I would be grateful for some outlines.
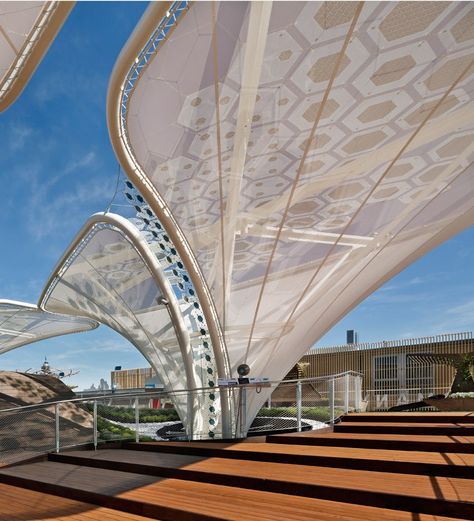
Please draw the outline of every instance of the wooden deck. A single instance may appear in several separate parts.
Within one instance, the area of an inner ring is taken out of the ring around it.
[[[153,449],[162,453],[163,457],[168,453],[174,453],[179,449],[180,454],[205,457],[223,457],[232,459],[277,462],[311,466],[320,466],[346,468],[375,471],[408,473],[469,478],[474,479],[474,454],[429,452],[374,449],[370,450],[355,448],[308,445],[248,443],[213,443],[212,445],[195,442],[183,444],[175,444],[171,442],[153,444]],[[151,448],[148,444],[142,444],[138,446],[130,444],[127,448],[138,450]],[[102,457],[100,452],[97,457]]]
[[[353,422],[366,421],[387,422],[391,423],[400,420],[404,423],[447,423],[451,424],[464,423],[469,423],[474,424],[474,412],[456,412],[451,412],[400,412],[380,413],[376,412],[352,413],[344,417],[344,423]]]
[[[303,432],[300,436],[286,435],[267,436],[267,442],[274,443],[292,444],[294,443],[311,445],[351,447],[369,449],[375,449],[415,451],[446,453],[459,453],[474,454],[474,436],[468,436],[423,435],[403,434],[386,434],[362,433],[351,433],[341,432],[317,435],[317,431],[309,431],[305,436]]]
[[[33,464],[20,472],[14,472],[10,468],[9,477],[19,476],[17,483],[27,487],[36,483],[48,491],[53,490],[67,498],[73,490],[75,495],[91,501],[100,501],[98,495],[110,501],[110,506],[115,509],[138,510],[156,519],[160,518],[173,520],[190,519],[224,519],[234,520],[243,519],[251,521],[258,519],[318,520],[333,519],[369,519],[373,520],[388,519],[412,519],[411,514],[360,505],[353,505],[345,509],[337,501],[327,501],[311,498],[264,492],[254,490],[175,479],[145,479],[140,475],[73,465],[46,462]],[[428,515],[419,519],[439,519]]]
[[[405,425],[401,416],[350,415],[341,425],[365,424],[366,433],[311,433],[271,436],[263,444],[252,441],[243,443],[201,442],[124,443],[122,449],[112,449],[72,451],[49,455],[48,460],[2,469],[0,473],[0,482],[12,490],[57,495],[63,501],[75,500],[81,503],[55,507],[61,515],[46,517],[40,519],[61,519],[62,508],[71,508],[77,519],[106,519],[110,509],[118,514],[165,520],[333,520],[421,520],[474,519],[474,458],[472,437],[463,435],[473,424],[470,419],[438,415],[425,416],[421,421],[411,414]],[[425,423],[428,431],[434,425],[460,428],[458,436],[411,434],[409,428]],[[379,434],[382,425],[388,427],[395,423],[405,434]],[[349,440],[364,440],[365,447],[350,446]],[[390,448],[379,448],[380,441],[390,443]],[[339,440],[333,447],[322,440]],[[432,449],[420,450],[423,444],[431,444]],[[14,504],[8,502],[9,513],[13,514]],[[8,521],[33,518],[10,517]],[[442,451],[434,450],[435,445],[443,447]],[[0,502],[0,519],[3,514]]]
[[[51,521],[95,521],[99,520],[108,521],[149,521],[151,518],[131,514],[98,506],[26,489],[0,484],[0,521],[30,521],[34,520]]]

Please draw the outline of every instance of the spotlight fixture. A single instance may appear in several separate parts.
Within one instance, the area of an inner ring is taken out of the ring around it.
[[[237,371],[239,375],[239,376],[243,377],[248,375],[250,371],[250,367],[246,364],[242,364],[238,366]]]

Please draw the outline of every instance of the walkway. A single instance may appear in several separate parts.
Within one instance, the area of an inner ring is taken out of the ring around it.
[[[474,437],[470,435],[474,422],[474,414],[456,418],[451,415],[349,415],[330,434],[312,433],[268,436],[265,443],[250,441],[243,443],[202,442],[184,443],[124,443],[121,448],[107,448],[97,451],[85,450],[51,454],[47,460],[4,469],[0,473],[0,482],[60,496],[124,513],[166,520],[329,520],[333,519],[362,520],[421,520],[474,519]],[[439,428],[440,434],[423,435],[421,424],[429,432]],[[89,519],[107,518],[91,509]],[[457,428],[455,436],[441,433]],[[378,433],[394,428],[396,434]]]

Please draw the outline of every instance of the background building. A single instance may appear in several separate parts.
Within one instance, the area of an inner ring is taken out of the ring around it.
[[[145,388],[145,383],[152,378],[156,376],[156,372],[150,367],[145,368],[125,369],[111,371],[111,381],[112,389],[136,389]]]
[[[456,372],[455,367],[446,363],[433,364],[433,357],[413,356],[417,355],[437,355],[441,362],[441,355],[454,355],[474,352],[474,336],[469,332],[408,339],[355,344],[348,344],[323,348],[319,347],[314,348],[299,361],[305,372],[305,377],[316,377],[339,373],[350,370],[363,373],[363,397],[367,402],[368,410],[381,410],[399,404],[417,401],[431,394],[444,394],[449,390]]]
[[[456,371],[454,366],[444,362],[443,355],[460,355],[474,352],[474,338],[471,332],[366,343],[352,343],[328,347],[314,347],[290,370],[285,379],[290,380],[304,378],[312,378],[341,373],[352,370],[362,374],[362,397],[367,403],[367,410],[384,410],[396,405],[418,401],[432,394],[445,394],[451,387]],[[146,383],[157,376],[151,367],[138,369],[116,370],[111,372],[111,381],[114,389],[129,389],[144,388]],[[348,338],[357,338],[357,334],[353,330]]]

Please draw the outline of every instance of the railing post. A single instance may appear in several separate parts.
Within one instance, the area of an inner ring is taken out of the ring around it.
[[[335,419],[335,383],[334,379],[330,379],[328,383],[329,385],[329,405],[330,419],[330,423],[333,424]]]
[[[98,440],[97,418],[97,400],[94,400],[93,405],[93,438],[94,450],[97,450]]]
[[[186,393],[187,406],[188,426],[186,435],[189,442],[194,439],[194,392],[198,393],[203,391],[192,391],[188,390]]]
[[[135,410],[135,442],[139,444],[139,397],[137,396],[136,395],[134,404]]]
[[[361,387],[362,378],[359,376],[355,376],[355,409],[357,412],[361,411],[361,406],[362,398],[361,393],[362,395],[362,385]]]
[[[298,381],[296,385],[296,402],[297,424],[297,432],[301,432],[302,407],[302,386],[301,381]]]
[[[241,438],[245,438],[246,416],[246,409],[247,391],[246,387],[243,385],[239,387],[240,399],[240,434]]]
[[[345,414],[347,414],[349,410],[349,394],[350,376],[347,372],[344,376],[344,410]]]
[[[60,404],[56,402],[55,407],[55,447],[56,453],[59,453],[60,447],[60,421],[59,410]]]

